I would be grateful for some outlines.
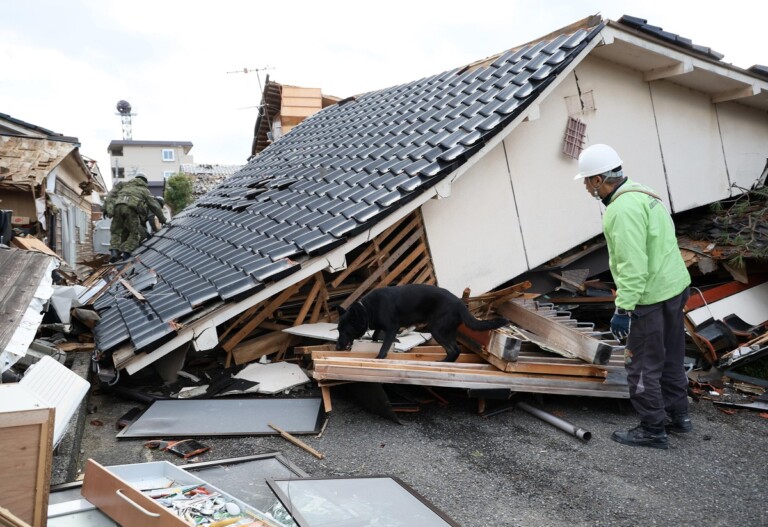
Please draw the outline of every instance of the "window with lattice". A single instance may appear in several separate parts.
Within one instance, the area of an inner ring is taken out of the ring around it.
[[[586,123],[572,117],[569,117],[564,139],[563,148],[563,153],[568,156],[577,160],[583,148],[586,132]]]

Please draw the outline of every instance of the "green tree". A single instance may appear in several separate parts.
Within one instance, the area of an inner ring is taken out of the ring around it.
[[[183,174],[177,173],[167,179],[164,194],[164,198],[166,203],[170,208],[174,215],[182,210],[192,202],[193,183],[191,178]]]

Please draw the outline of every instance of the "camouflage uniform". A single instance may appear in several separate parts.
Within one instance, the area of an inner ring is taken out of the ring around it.
[[[147,183],[142,179],[138,177],[124,184],[117,195],[114,206],[114,215],[111,226],[111,246],[122,253],[123,258],[129,257],[132,252],[146,236],[145,222],[150,211],[155,214],[162,224],[166,223],[166,219],[155,197],[150,193]]]
[[[120,190],[125,184],[124,182],[117,182],[114,186],[112,190],[108,193],[104,199],[103,206],[104,217],[110,218],[114,216],[114,207],[117,196]]]

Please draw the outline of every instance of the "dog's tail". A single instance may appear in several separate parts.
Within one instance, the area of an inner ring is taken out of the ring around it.
[[[462,322],[469,328],[476,331],[483,331],[497,329],[510,323],[506,318],[501,317],[485,320],[481,320],[474,318],[467,309],[463,309],[461,314]]]

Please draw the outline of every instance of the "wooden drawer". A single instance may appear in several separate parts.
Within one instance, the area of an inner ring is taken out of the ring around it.
[[[189,523],[142,492],[142,490],[172,486],[200,485],[210,492],[217,492],[229,502],[237,504],[243,515],[248,517],[258,525],[270,526],[275,524],[260,512],[193,475],[166,461],[104,467],[90,458],[86,465],[82,491],[82,496],[123,527],[189,527]]]
[[[83,483],[82,493],[85,498],[114,520],[124,527],[190,527],[184,520],[154,501],[131,484],[141,483],[136,481],[129,482],[115,474],[120,472],[120,466],[106,468],[89,458],[86,466]],[[178,484],[190,484],[202,481],[177,468],[179,479]],[[159,471],[153,467],[151,473],[158,476],[165,475],[170,471],[162,470],[168,467],[159,467]],[[176,474],[172,477],[167,478],[174,481]],[[141,484],[136,486],[141,489]]]

